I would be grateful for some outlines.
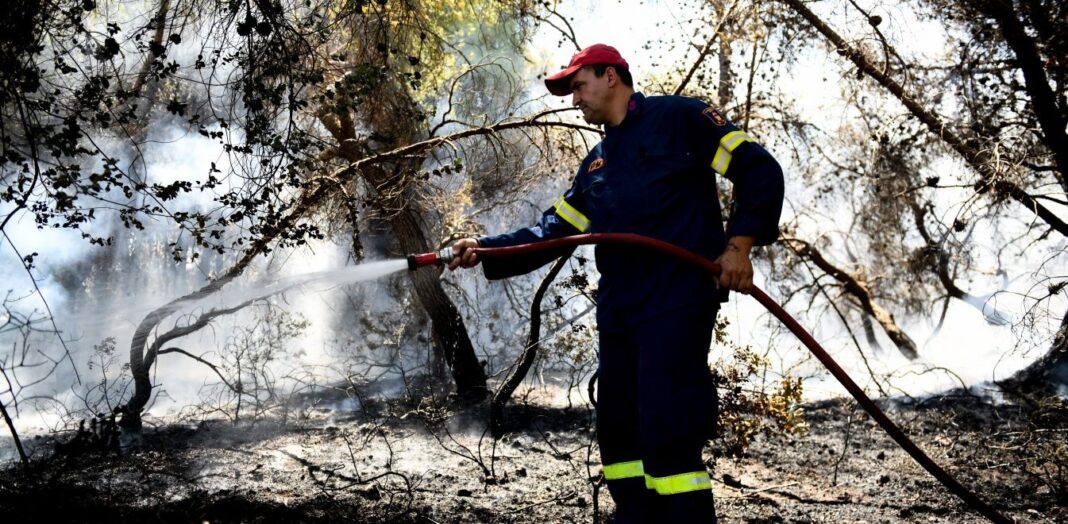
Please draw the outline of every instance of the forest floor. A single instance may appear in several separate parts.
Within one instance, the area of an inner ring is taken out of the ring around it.
[[[291,414],[288,421],[233,424],[221,419],[191,424],[171,423],[146,429],[143,449],[124,453],[53,447],[39,438],[30,474],[11,464],[0,475],[0,514],[5,522],[501,522],[611,522],[613,506],[607,492],[590,481],[600,470],[592,433],[592,412],[528,396],[509,410],[509,432],[497,442],[484,431],[484,407],[452,411],[443,406],[383,404],[348,413],[312,407]],[[853,401],[842,399],[805,405],[809,433],[798,437],[771,436],[757,440],[743,458],[713,458],[714,446],[706,447],[721,522],[769,523],[776,522],[986,522],[911,460]],[[1065,444],[1068,425],[1064,412],[992,404],[961,394],[906,403],[882,402],[889,415],[937,462],[999,510],[1020,522],[1068,522],[1065,489],[1068,472]]]

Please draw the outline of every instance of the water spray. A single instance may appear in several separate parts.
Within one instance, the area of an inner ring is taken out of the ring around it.
[[[755,286],[749,294],[792,331],[813,354],[850,393],[873,419],[918,463],[947,488],[972,508],[993,522],[1000,523],[1014,522],[1003,515],[962,485],[937,464],[897,427],[800,324],[777,303]],[[638,246],[662,252],[683,259],[716,275],[721,271],[720,266],[711,260],[673,244],[642,235],[622,233],[597,233],[571,236],[528,244],[494,248],[470,248],[481,258],[521,256],[536,252],[568,246],[595,244],[608,244]],[[448,264],[455,256],[450,246],[436,253],[412,254],[407,257],[408,266],[411,271],[426,266]]]

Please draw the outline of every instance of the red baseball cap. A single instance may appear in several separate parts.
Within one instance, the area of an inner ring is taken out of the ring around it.
[[[594,44],[582,50],[573,56],[567,68],[546,78],[545,83],[550,93],[557,96],[565,96],[571,93],[569,78],[584,66],[599,64],[618,66],[629,71],[628,64],[614,47],[603,44]]]

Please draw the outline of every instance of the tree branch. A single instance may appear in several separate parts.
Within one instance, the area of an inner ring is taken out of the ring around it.
[[[960,300],[978,309],[989,323],[996,325],[1006,325],[1008,321],[1006,316],[994,308],[990,311],[986,311],[986,298],[970,294],[957,286],[949,269],[950,254],[941,247],[941,243],[934,240],[926,228],[925,219],[928,209],[921,207],[916,201],[909,199],[908,204],[912,212],[917,231],[926,243],[927,254],[938,258],[930,267],[944,288],[948,297]]]
[[[202,363],[209,367],[212,371],[216,373],[226,386],[232,391],[239,394],[242,392],[228,381],[217,366],[209,361],[198,356],[192,354],[178,347],[171,347],[165,349],[159,350],[157,354],[160,355],[171,353],[179,353]]]
[[[1,399],[0,400],[0,411],[11,434],[22,464],[24,469],[25,470],[29,468],[28,458],[25,452],[21,441],[12,419],[9,414]],[[4,372],[1,368],[0,372]]]
[[[1068,224],[1054,213],[1040,204],[1025,191],[1014,183],[1007,180],[992,166],[993,160],[988,152],[976,148],[950,129],[938,116],[924,108],[913,96],[906,92],[903,86],[873,64],[863,51],[851,45],[817,16],[800,0],[778,0],[797,12],[835,46],[836,50],[851,61],[864,73],[868,74],[899,101],[934,134],[943,140],[967,162],[982,177],[976,184],[976,190],[980,193],[991,190],[1006,194],[1023,205],[1064,236],[1068,236]]]
[[[882,327],[888,336],[895,344],[903,355],[910,360],[918,357],[917,347],[913,340],[897,325],[891,313],[876,302],[867,284],[863,279],[836,266],[827,260],[820,252],[807,242],[796,238],[783,237],[781,242],[798,255],[809,259],[818,267],[837,281],[844,287],[845,291],[858,300],[863,310],[873,317]]]
[[[727,9],[713,30],[712,35],[704,47],[700,50],[697,58],[691,66],[688,72],[676,87],[672,94],[677,96],[680,95],[704,60],[711,51],[713,46],[718,39],[722,28],[733,13],[733,11],[737,4],[737,0],[735,0]]]
[[[1025,87],[1032,104],[1034,114],[1041,128],[1047,147],[1052,152],[1060,175],[1059,179],[1063,188],[1068,192],[1068,132],[1066,132],[1066,122],[1057,103],[1055,94],[1050,86],[1043,61],[1033,39],[1027,34],[1027,30],[1014,11],[1013,2],[1001,0],[972,0],[976,7],[996,21],[1008,45],[1013,51],[1017,59],[1016,63],[1023,74]]]

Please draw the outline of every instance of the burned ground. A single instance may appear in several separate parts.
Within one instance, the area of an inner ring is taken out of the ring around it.
[[[455,411],[446,405],[385,405],[351,414],[315,409],[288,423],[232,424],[220,421],[164,425],[147,432],[145,448],[131,453],[77,451],[46,454],[47,445],[40,445],[30,473],[8,468],[0,482],[0,503],[8,523],[32,520],[82,522],[610,522],[613,507],[605,491],[592,483],[599,469],[590,410],[538,403],[535,399],[509,410],[511,432],[496,443],[485,430],[481,407]],[[715,457],[716,446],[707,449],[722,522],[984,522],[907,456],[869,417],[847,399],[805,405],[810,430],[806,436],[759,439],[742,458]],[[1000,510],[1021,522],[1063,522],[1068,520],[1064,441],[1068,423],[1063,410],[990,404],[969,396],[949,396],[908,403],[883,403],[889,414],[931,457]]]

